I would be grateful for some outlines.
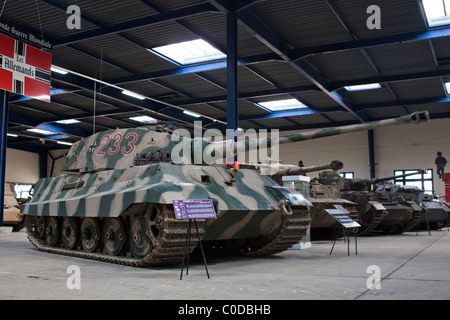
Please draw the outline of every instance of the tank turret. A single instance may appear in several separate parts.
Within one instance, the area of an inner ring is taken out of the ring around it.
[[[218,141],[211,142],[203,138],[197,138],[191,139],[187,130],[175,130],[172,134],[165,132],[159,132],[149,128],[138,128],[109,130],[97,133],[87,138],[74,143],[67,155],[61,171],[84,172],[93,172],[114,169],[122,169],[134,166],[165,162],[179,164],[213,165],[216,161],[243,151],[258,149],[270,148],[275,145],[291,143],[377,128],[391,125],[411,123],[421,123],[429,120],[429,115],[427,111],[421,111],[397,118],[370,122],[327,129],[315,130],[278,137],[270,137],[258,139],[250,139],[236,142],[232,140]]]
[[[272,167],[261,167],[262,173],[267,175],[280,184],[282,184],[282,177],[285,176],[303,175],[307,173],[330,169],[335,171],[343,168],[343,163],[337,160],[333,160],[330,164],[305,167],[293,167],[285,168],[276,166]]]
[[[381,178],[367,179],[343,179],[344,184],[343,191],[363,191],[368,189],[373,185],[382,182],[391,180],[405,177],[413,175],[420,174],[424,173],[423,169],[418,171],[401,175],[390,176]]]

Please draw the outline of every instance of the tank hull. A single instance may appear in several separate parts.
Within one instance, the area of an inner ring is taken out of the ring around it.
[[[360,235],[368,235],[372,232],[378,231],[385,232],[403,233],[412,229],[420,223],[422,208],[412,201],[405,201],[398,199],[387,193],[363,191],[352,191],[348,192],[343,192],[343,196],[347,199],[356,203],[359,217],[359,222],[362,226]]]

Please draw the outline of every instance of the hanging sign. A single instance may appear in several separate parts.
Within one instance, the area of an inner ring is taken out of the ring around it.
[[[205,219],[216,218],[216,215],[213,203],[211,199],[194,199],[190,200],[173,200],[174,209],[175,213],[176,220],[193,219]]]
[[[50,102],[51,65],[52,55],[19,41],[4,35],[0,33],[0,89],[47,102]]]

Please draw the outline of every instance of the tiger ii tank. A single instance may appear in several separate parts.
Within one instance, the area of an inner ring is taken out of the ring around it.
[[[429,121],[428,112],[424,111],[396,118],[334,128],[311,131],[279,137],[268,137],[252,140],[239,141],[229,140],[212,142],[202,138],[183,138],[173,133],[155,131],[143,127],[103,131],[74,143],[68,153],[61,169],[64,174],[56,177],[41,179],[34,184],[32,200],[20,207],[26,217],[28,239],[41,251],[134,266],[152,266],[173,264],[182,262],[188,229],[188,221],[176,218],[173,201],[210,199],[214,205],[216,219],[198,220],[198,232],[202,241],[213,241],[229,248],[234,251],[251,256],[262,256],[282,252],[298,242],[304,237],[309,226],[309,209],[312,203],[293,189],[280,186],[268,176],[261,173],[259,169],[244,169],[218,165],[214,162],[229,149],[231,154],[241,151],[318,138],[391,125]],[[193,237],[190,247],[191,251],[199,244]],[[198,163],[199,154],[210,155],[202,157]]]

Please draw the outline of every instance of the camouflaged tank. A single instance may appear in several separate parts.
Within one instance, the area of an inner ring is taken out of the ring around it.
[[[326,212],[326,209],[339,209],[343,208],[348,211],[349,217],[358,222],[358,212],[355,203],[341,197],[340,190],[336,185],[326,185],[319,182],[316,177],[310,181],[296,180],[283,184],[285,185],[292,184],[295,189],[300,192],[311,201],[312,205],[310,212],[310,219],[311,239],[315,239],[332,238],[336,230],[340,228],[339,223]],[[295,168],[281,170],[275,175],[271,177],[279,181],[278,177],[285,176],[302,175],[306,173],[328,170],[334,174],[344,166],[341,161],[335,160],[327,165],[323,165],[307,167]]]
[[[282,252],[300,241],[306,233],[309,223],[308,215],[311,202],[293,189],[283,187],[257,169],[238,169],[215,165],[209,157],[201,157],[202,164],[191,164],[200,153],[208,155],[224,154],[224,147],[232,151],[253,149],[262,146],[270,147],[275,145],[313,139],[390,125],[428,121],[428,112],[418,112],[397,118],[336,128],[311,131],[274,138],[258,139],[255,147],[255,140],[211,142],[202,138],[185,138],[181,140],[172,134],[144,128],[119,129],[100,132],[73,144],[61,169],[68,174],[39,180],[34,186],[33,199],[20,207],[27,218],[27,230],[30,241],[41,251],[136,266],[152,266],[178,263],[182,261],[188,226],[188,221],[176,219],[173,201],[195,199],[211,199],[214,204],[217,219],[197,220],[202,241],[208,241],[218,247],[226,247],[230,250],[252,256],[260,256]],[[190,247],[192,251],[198,242],[193,238]]]
[[[23,216],[20,211],[18,203],[14,195],[14,193],[9,183],[4,183],[4,197],[3,220],[3,225],[13,227],[13,231],[20,231],[25,225]]]
[[[361,226],[359,235],[367,235],[375,231],[402,233],[410,230],[420,223],[422,208],[414,202],[388,192],[369,191],[371,186],[381,182],[416,174],[419,172],[381,178],[367,179],[349,179],[340,177],[338,174],[327,172],[319,177],[319,181],[325,184],[337,186],[341,191],[342,197],[357,204],[358,217],[358,221]]]
[[[450,226],[450,219],[449,217],[450,209],[444,202],[434,201],[431,195],[427,194],[421,189],[415,186],[395,185],[391,183],[389,184],[382,184],[376,187],[376,192],[388,192],[404,199],[405,201],[414,202],[423,209],[420,223],[418,227],[421,229],[430,229],[437,230],[441,228]]]

